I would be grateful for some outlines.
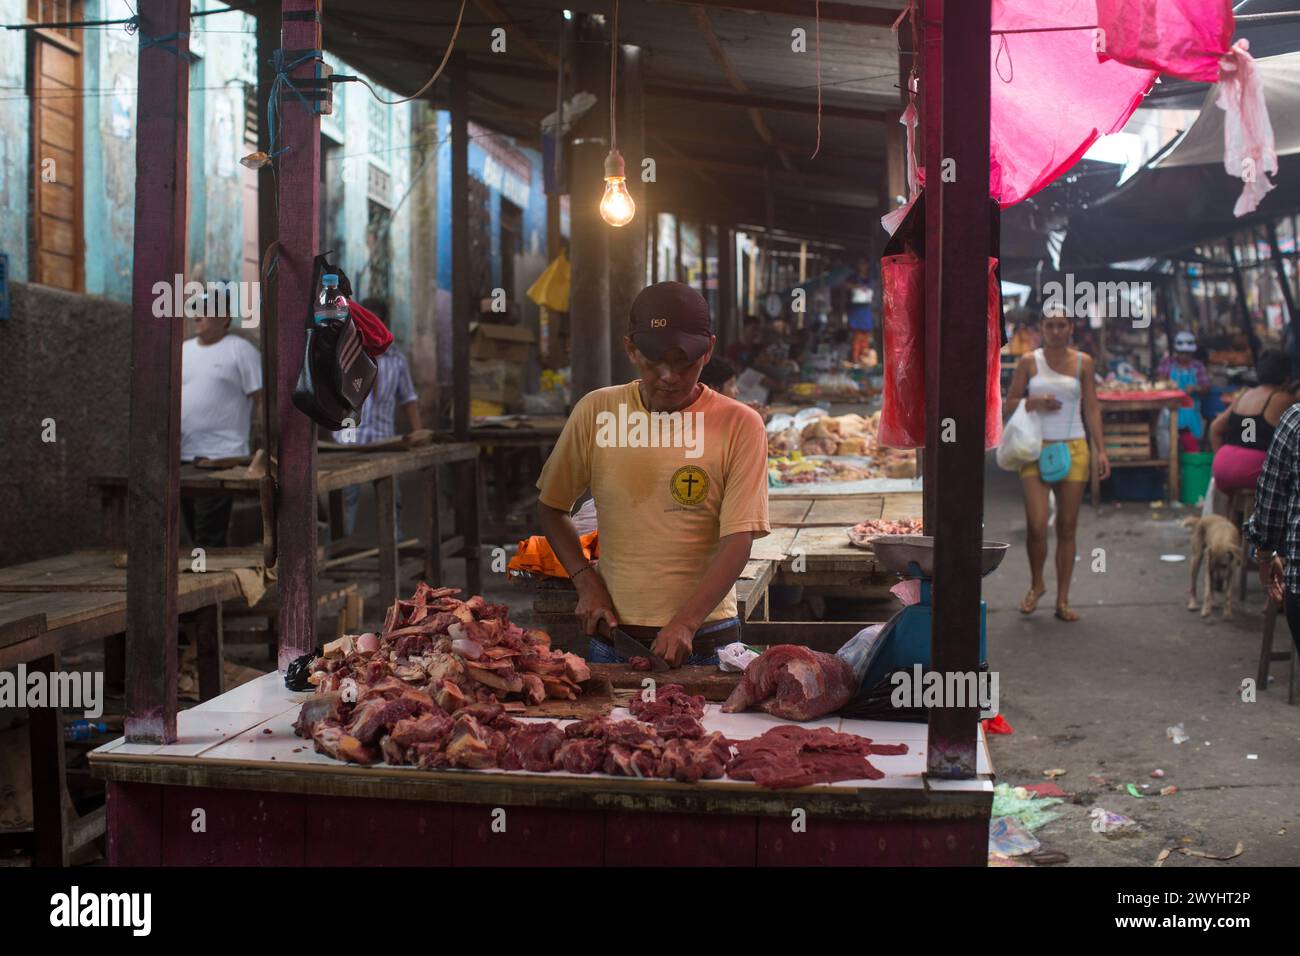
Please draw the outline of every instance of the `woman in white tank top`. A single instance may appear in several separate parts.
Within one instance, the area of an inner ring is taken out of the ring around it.
[[[1096,456],[1101,480],[1109,476],[1110,469],[1105,450],[1095,386],[1095,371],[1093,358],[1069,346],[1073,332],[1072,320],[1059,311],[1045,315],[1041,325],[1043,346],[1020,359],[1003,408],[1009,416],[1024,399],[1026,410],[1040,417],[1044,444],[1063,442],[1069,446],[1071,466],[1065,478],[1049,487],[1055,491],[1057,506],[1056,533],[1056,562],[1057,580],[1056,617],[1064,621],[1076,621],[1079,615],[1069,608],[1069,587],[1074,565],[1076,528],[1083,492],[1089,481],[1090,456]],[[1043,573],[1047,555],[1048,485],[1043,482],[1036,462],[1020,469],[1027,521],[1027,549],[1031,574],[1031,585],[1020,605],[1021,613],[1032,614],[1046,589]]]

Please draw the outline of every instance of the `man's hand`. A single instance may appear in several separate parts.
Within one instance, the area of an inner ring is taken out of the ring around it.
[[[588,571],[584,571],[572,579],[578,592],[578,599],[575,614],[584,635],[593,635],[598,633],[600,621],[604,620],[611,628],[618,625],[611,598],[604,582],[595,568]]]
[[[666,660],[673,668],[679,666],[688,658],[692,651],[694,634],[696,629],[674,620],[660,629],[650,651]]]
[[[1267,594],[1278,604],[1282,603],[1284,596],[1285,565],[1283,560],[1280,556],[1275,554],[1270,558],[1261,553],[1258,563],[1258,568],[1260,580]]]

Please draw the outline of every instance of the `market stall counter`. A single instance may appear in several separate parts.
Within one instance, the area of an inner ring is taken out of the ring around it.
[[[1112,469],[1146,467],[1168,469],[1168,500],[1177,501],[1180,494],[1179,445],[1176,409],[1193,407],[1193,399],[1179,388],[1157,390],[1115,389],[1099,389],[1097,393],[1102,418],[1108,458]],[[1159,457],[1155,450],[1158,424],[1161,411],[1170,410],[1170,432],[1168,457]],[[1100,506],[1100,477],[1094,460],[1091,471],[1090,486],[1093,506]]]
[[[108,782],[108,857],[111,865],[703,865],[983,865],[987,860],[988,819],[992,797],[992,769],[981,733],[977,779],[951,782],[926,778],[926,724],[849,720],[833,716],[806,724],[906,746],[906,754],[870,758],[883,776],[776,791],[733,778],[693,782],[586,774],[491,770],[423,770],[408,766],[344,764],[318,753],[292,729],[306,695],[286,690],[281,675],[272,673],[178,715],[179,740],[172,745],[135,745],[118,738],[89,755],[93,774]],[[753,738],[783,722],[765,713],[725,714],[711,701],[700,722],[734,740]]]

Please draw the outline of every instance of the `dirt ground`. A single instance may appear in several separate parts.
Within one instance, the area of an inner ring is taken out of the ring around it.
[[[1046,780],[1044,770],[1065,769],[1055,782],[1076,797],[1061,807],[1065,815],[1035,832],[1046,848],[1065,852],[1071,865],[1151,866],[1165,847],[1190,847],[1216,855],[1229,855],[1240,841],[1244,851],[1229,863],[1174,853],[1164,867],[1300,865],[1300,706],[1286,705],[1287,662],[1273,663],[1270,687],[1252,703],[1242,702],[1242,680],[1256,677],[1262,635],[1264,598],[1258,579],[1252,578],[1245,603],[1235,606],[1233,620],[1223,621],[1220,609],[1208,620],[1186,609],[1191,564],[1161,562],[1161,554],[1188,554],[1189,534],[1180,521],[1200,509],[1143,503],[1103,504],[1098,514],[1085,501],[1080,518],[1071,601],[1082,620],[1065,624],[1052,616],[1054,539],[1048,561],[1048,594],[1034,615],[1026,617],[1016,607],[1029,586],[1024,515],[1017,477],[989,466],[986,479],[986,537],[1013,544],[1006,562],[985,581],[990,667],[1000,672],[1000,710],[1016,732],[989,738],[998,781],[1018,785]],[[1094,805],[1130,816],[1142,827],[1138,835],[1118,840],[1093,833],[1088,813]],[[1129,783],[1150,785],[1140,800],[1115,788]],[[1178,746],[1165,729],[1181,722],[1190,738]],[[1290,636],[1284,619],[1279,619],[1274,648],[1283,649]],[[1090,569],[1095,548],[1104,549],[1105,572]],[[1177,785],[1175,795],[1158,797],[1159,788]],[[1163,780],[1149,776],[1157,768],[1165,770]]]

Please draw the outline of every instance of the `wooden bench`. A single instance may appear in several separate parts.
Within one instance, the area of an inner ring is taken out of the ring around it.
[[[1293,636],[1288,643],[1285,651],[1273,651],[1273,641],[1277,620],[1282,614],[1282,606],[1269,597],[1264,610],[1264,630],[1257,677],[1257,688],[1262,691],[1268,688],[1270,663],[1289,660],[1288,693],[1287,703],[1294,706],[1297,702],[1297,655]]]

